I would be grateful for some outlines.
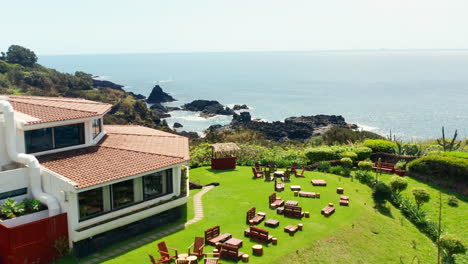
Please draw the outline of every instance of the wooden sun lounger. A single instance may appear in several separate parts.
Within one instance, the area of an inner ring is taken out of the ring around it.
[[[213,246],[217,243],[220,243],[225,241],[231,238],[232,236],[230,233],[220,234],[220,227],[219,225],[205,230],[205,243]]]
[[[271,209],[276,209],[276,208],[281,206],[284,205],[284,200],[278,199],[275,192],[269,196],[269,205]]]
[[[260,223],[265,219],[265,215],[263,214],[256,214],[256,209],[254,206],[253,208],[249,209],[246,214],[246,223],[250,225],[251,224],[252,224],[256,225]]]

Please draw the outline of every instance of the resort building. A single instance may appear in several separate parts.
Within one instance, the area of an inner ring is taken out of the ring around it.
[[[103,125],[103,118],[111,109],[111,105],[82,99],[53,97],[17,96],[0,96],[0,205],[7,199],[14,199],[19,203],[25,198],[35,198],[48,208],[36,213],[0,221],[0,232],[9,232],[17,228],[61,215],[65,222],[69,244],[76,256],[80,257],[88,255],[115,242],[123,240],[175,220],[182,215],[182,207],[188,200],[188,175],[189,147],[187,138],[145,127],[129,125]],[[8,246],[0,244],[0,255],[8,250]],[[27,251],[26,242],[23,251]]]

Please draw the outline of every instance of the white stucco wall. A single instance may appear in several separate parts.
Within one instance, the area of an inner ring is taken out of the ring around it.
[[[22,201],[25,198],[30,197],[30,189],[28,172],[26,168],[19,168],[17,169],[4,171],[0,172],[0,193],[11,191],[23,188],[28,188],[28,192],[26,195],[22,195],[13,197],[11,197],[18,201]],[[0,205],[5,199],[1,200],[0,198]]]

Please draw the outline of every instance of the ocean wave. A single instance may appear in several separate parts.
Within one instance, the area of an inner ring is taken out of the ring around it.
[[[112,76],[108,76],[102,75],[104,76],[94,76],[93,79],[98,80],[109,80],[113,77]]]
[[[164,80],[156,80],[152,82],[156,84],[161,83],[167,83],[174,82],[174,81],[171,77],[170,79]]]
[[[366,125],[361,125],[363,124],[356,123],[356,124],[359,128],[360,129],[368,131],[375,131],[380,130],[378,129],[380,128]]]

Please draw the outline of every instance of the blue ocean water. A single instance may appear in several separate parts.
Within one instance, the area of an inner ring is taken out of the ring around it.
[[[39,63],[66,72],[84,71],[125,86],[127,90],[148,96],[153,86],[157,83],[167,92],[173,95],[178,101],[170,104],[176,106],[197,99],[213,99],[227,105],[248,104],[253,117],[270,121],[283,119],[290,116],[325,114],[343,115],[348,122],[356,123],[366,129],[385,135],[390,131],[407,141],[438,137],[442,125],[451,133],[457,128],[461,137],[468,137],[468,51],[383,51],[271,52],[188,53],[166,54],[74,55],[40,56]],[[227,124],[231,118],[219,116],[207,119],[199,117],[196,113],[179,111],[171,113],[168,123],[178,122],[184,125],[183,130],[202,131],[212,124]]]

